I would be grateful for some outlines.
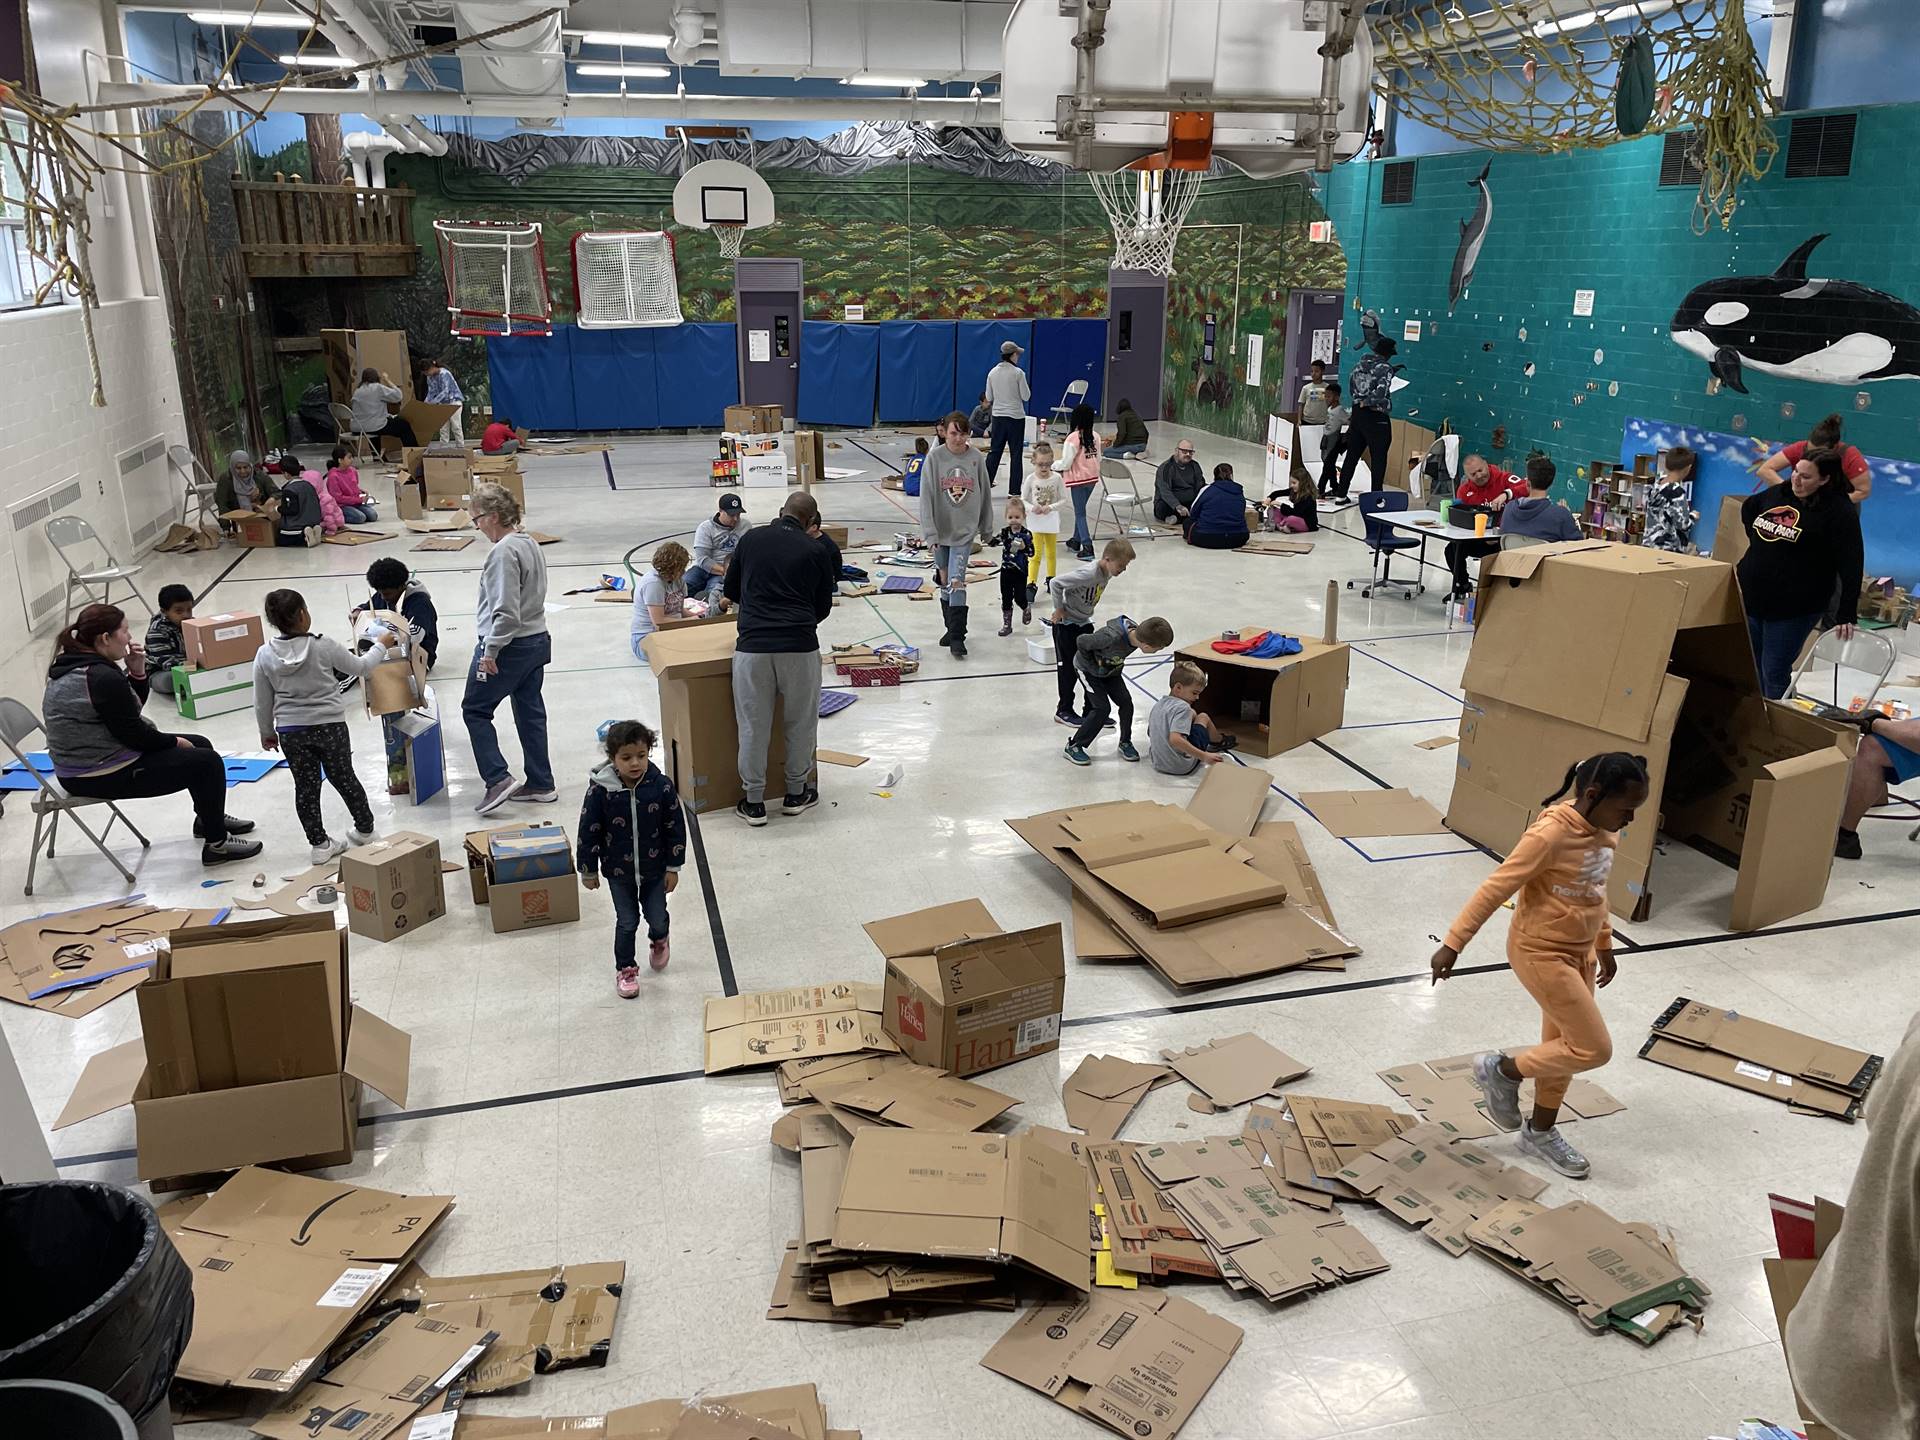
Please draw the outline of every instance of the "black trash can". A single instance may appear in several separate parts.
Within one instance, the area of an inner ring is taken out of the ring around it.
[[[192,1329],[193,1299],[190,1272],[150,1208],[129,1190],[96,1182],[58,1181],[0,1187],[0,1272],[9,1278],[0,1295],[0,1379],[60,1379],[102,1392],[129,1415],[141,1440],[169,1440],[173,1433],[166,1394]],[[34,1434],[8,1425],[0,1424],[0,1434]]]
[[[0,1380],[0,1434],[24,1437],[58,1437],[62,1440],[139,1440],[139,1433],[123,1408],[93,1389],[59,1380]]]

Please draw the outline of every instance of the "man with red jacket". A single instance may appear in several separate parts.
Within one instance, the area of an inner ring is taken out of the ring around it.
[[[1468,454],[1462,462],[1462,478],[1453,497],[1453,506],[1483,506],[1494,512],[1489,530],[1497,530],[1500,510],[1512,499],[1523,498],[1527,492],[1525,483],[1507,470],[1493,466],[1480,454]],[[1498,536],[1486,540],[1451,540],[1446,547],[1446,559],[1453,576],[1452,597],[1462,599],[1472,588],[1467,575],[1467,560],[1498,552],[1500,545]]]

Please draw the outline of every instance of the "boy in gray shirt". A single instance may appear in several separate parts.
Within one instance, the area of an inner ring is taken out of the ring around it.
[[[1082,719],[1073,709],[1076,686],[1076,648],[1079,638],[1091,632],[1093,612],[1108,582],[1124,572],[1136,553],[1130,542],[1118,538],[1107,543],[1100,559],[1050,580],[1049,585],[1055,604],[1049,621],[1056,652],[1057,704],[1055,722],[1078,729]]]
[[[1180,660],[1172,666],[1169,693],[1154,704],[1148,720],[1149,756],[1157,772],[1174,775],[1189,775],[1202,766],[1221,763],[1225,752],[1235,747],[1237,740],[1216,730],[1209,716],[1196,713],[1194,708],[1207,683],[1206,671],[1192,661]]]
[[[984,458],[972,445],[967,417],[954,411],[938,427],[942,444],[929,454],[921,472],[920,517],[923,536],[931,552],[945,628],[939,643],[948,647],[954,658],[965,659],[968,614],[967,565],[976,537],[981,544],[989,543],[994,532],[992,496]]]
[[[1090,699],[1084,720],[1066,744],[1064,754],[1070,762],[1083,767],[1091,763],[1085,747],[1101,732],[1111,707],[1118,709],[1120,734],[1118,752],[1121,759],[1136,763],[1140,757],[1131,740],[1133,706],[1124,675],[1125,660],[1136,650],[1143,654],[1157,653],[1171,643],[1174,633],[1165,618],[1151,616],[1135,625],[1122,616],[1076,641],[1076,664],[1086,682]]]

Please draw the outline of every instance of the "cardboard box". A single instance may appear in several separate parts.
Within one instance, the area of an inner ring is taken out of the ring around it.
[[[541,825],[494,831],[487,839],[489,883],[510,883],[563,877],[574,873],[570,845],[566,832],[557,825]]]
[[[1350,658],[1346,645],[1301,637],[1301,653],[1275,659],[1256,659],[1213,651],[1212,638],[1180,649],[1177,656],[1199,665],[1207,674],[1207,686],[1194,708],[1210,715],[1221,730],[1236,737],[1243,752],[1260,756],[1278,755],[1342,726]]]
[[[472,489],[473,469],[469,457],[463,452],[457,455],[427,454],[422,459],[422,475],[426,497],[430,500],[437,497],[463,499]]]
[[[849,544],[849,527],[841,524],[823,524],[820,528],[823,536],[831,541],[844,552]]]
[[[1762,927],[1816,907],[1823,897],[1858,731],[1762,699],[1735,573],[1724,561],[1590,540],[1507,551],[1483,560],[1448,826],[1501,854],[1508,852],[1572,763],[1599,752],[1622,750],[1647,756],[1654,800],[1621,835],[1610,879],[1609,904],[1622,917],[1643,918],[1653,909],[1655,836],[1662,831],[1738,868],[1727,924],[1736,932]]]
[[[368,713],[373,716],[401,714],[429,703],[431,692],[427,679],[426,652],[410,642],[411,629],[405,617],[394,611],[374,610],[357,617],[355,624],[362,624],[369,620],[384,622],[408,642],[388,653],[388,657],[362,676],[361,687]]]
[[[985,1127],[1019,1102],[1014,1098],[926,1066],[909,1063],[891,1065],[876,1077],[812,1081],[808,1087],[811,1094],[835,1116],[944,1133],[964,1133]]]
[[[1151,1090],[1171,1081],[1174,1073],[1166,1067],[1139,1063],[1115,1056],[1087,1055],[1063,1086],[1063,1105],[1069,1126],[1084,1132],[1090,1141],[1109,1141],[1114,1139],[1132,1112]]]
[[[578,921],[580,917],[578,876],[570,871],[566,875],[513,882],[489,879],[487,901],[492,929],[497,933],[507,933]]]
[[[794,436],[794,468],[797,488],[808,491],[826,479],[825,437],[822,432],[814,430],[797,430]],[[843,538],[835,542],[844,546],[845,542]]]
[[[1716,528],[1710,553],[1712,558],[1736,566],[1744,556],[1749,544],[1749,540],[1741,514],[1743,504],[1747,496],[1734,494],[1722,497],[1716,520]]]
[[[209,924],[218,911],[161,908],[136,900],[93,905],[16,922],[0,930],[0,999],[75,1019],[136,988],[153,968],[155,956],[174,929]]]
[[[207,616],[195,616],[181,625],[187,660],[202,670],[218,670],[240,665],[251,665],[259,649],[266,641],[261,616],[251,612],[230,612]]]
[[[252,1432],[276,1440],[308,1440],[329,1430],[350,1434],[357,1440],[384,1440],[412,1427],[413,1418],[429,1408],[463,1375],[467,1373],[499,1337],[492,1331],[420,1316],[401,1315],[363,1338],[343,1359],[293,1393],[252,1425]]]
[[[744,434],[777,434],[783,429],[782,409],[776,405],[731,405],[724,408],[722,430]]]
[[[1731,1011],[1679,996],[1653,1024],[1649,1037],[1639,1052],[1642,1058],[1786,1103],[1798,1112],[1825,1115],[1851,1122],[1860,1115],[1868,1093],[1884,1067],[1884,1058],[1810,1037]]]
[[[87,1063],[54,1129],[130,1104],[134,1107],[137,1174],[151,1182],[273,1162],[307,1167],[348,1162],[354,1154],[361,1083],[405,1105],[411,1038],[350,1002],[346,939],[329,912],[176,930],[137,993],[143,1036],[96,1055]]]
[[[1097,806],[1085,812],[1068,812],[1061,824],[1071,838],[1068,846],[1098,881],[1126,899],[1159,930],[1283,902],[1285,885],[1251,865],[1251,852],[1174,807],[1143,802],[1121,808]]]
[[[1466,1233],[1468,1225],[1510,1200],[1535,1200],[1547,1189],[1548,1181],[1516,1165],[1508,1165],[1439,1123],[1419,1125],[1371,1149],[1365,1156],[1341,1167],[1337,1178],[1372,1199],[1400,1221],[1421,1230],[1426,1237],[1456,1257],[1471,1250]]]
[[[1089,1289],[1091,1267],[1085,1175],[1078,1160],[1029,1134],[1006,1136],[955,1135],[871,1126],[853,1138],[833,1228],[832,1243],[843,1250],[1017,1262],[1080,1291]]]
[[[219,519],[232,527],[231,538],[239,545],[246,548],[273,547],[277,541],[278,522],[274,515],[252,510],[235,509],[220,514]]]
[[[697,813],[731,807],[744,796],[737,770],[739,741],[733,696],[731,670],[738,624],[705,624],[673,627],[648,634],[641,643],[658,683],[660,699],[660,748],[654,762],[672,779],[683,800]],[[784,743],[780,704],[776,701],[770,729],[767,772],[777,787],[784,772]]]
[[[1764,1258],[1762,1263],[1784,1352],[1788,1319],[1801,1300],[1821,1260],[1840,1230],[1846,1212],[1843,1206],[1817,1197],[1811,1206],[1771,1195],[1780,1256]],[[1787,1353],[1789,1375],[1806,1440],[1840,1440],[1834,1431],[1811,1417],[1811,1409],[1800,1392],[1797,1379],[1792,1374],[1792,1355]],[[1780,1210],[1786,1204],[1811,1215],[1800,1228],[1808,1233],[1792,1243],[1781,1233]]]
[[[443,916],[446,910],[439,841],[420,834],[402,831],[346,852],[339,861],[339,887],[347,899],[346,918],[350,932],[387,942]]]
[[[606,1366],[625,1278],[625,1262],[604,1262],[464,1276],[432,1277],[414,1267],[396,1280],[385,1301],[426,1318],[496,1333],[498,1337],[470,1377],[465,1389],[472,1394],[492,1393],[526,1383],[535,1375],[576,1367]]]
[[[450,1196],[408,1196],[348,1184],[246,1167],[200,1204],[161,1221],[191,1271],[194,1295],[194,1325],[176,1374],[183,1380],[279,1394],[290,1392],[324,1361],[327,1351],[380,1295],[399,1268],[419,1251],[454,1204]]]
[[[704,1070],[709,1074],[818,1056],[852,1054],[862,1051],[896,1052],[898,1045],[885,1033],[879,1012],[882,996],[880,986],[842,982],[706,999],[704,1010]]]
[[[495,834],[514,832],[522,828],[516,825],[507,825],[469,832],[465,835],[463,847],[473,903],[478,906],[487,906],[489,899],[488,845],[490,837]]]
[[[327,327],[320,330],[321,349],[332,403],[348,405],[365,369],[372,368],[383,374],[410,399],[414,395],[411,360],[406,333],[401,330],[384,330]]]
[[[171,668],[177,712],[183,718],[197,720],[252,707],[253,699],[253,663],[251,657],[246,662],[207,669],[184,665]]]
[[[426,513],[426,491],[424,479],[409,477],[404,471],[395,477],[394,485],[395,499],[395,513],[399,519],[410,520],[422,518]]]
[[[887,1031],[905,1055],[917,1062],[965,1076],[1057,1049],[1064,998],[1064,946],[1059,924],[1005,934],[977,898],[868,923],[862,927],[887,959],[882,1018]]]

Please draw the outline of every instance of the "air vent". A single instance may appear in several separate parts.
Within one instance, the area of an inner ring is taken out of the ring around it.
[[[1386,164],[1382,173],[1380,203],[1384,205],[1400,205],[1411,204],[1414,200],[1416,161],[1403,161]]]
[[[1828,178],[1849,176],[1857,116],[1855,112],[1795,118],[1790,125],[1786,171],[1786,178]]]
[[[1695,188],[1701,183],[1703,172],[1697,161],[1694,149],[1698,136],[1695,130],[1684,130],[1665,133],[1658,182],[1659,187],[1676,187]]]

